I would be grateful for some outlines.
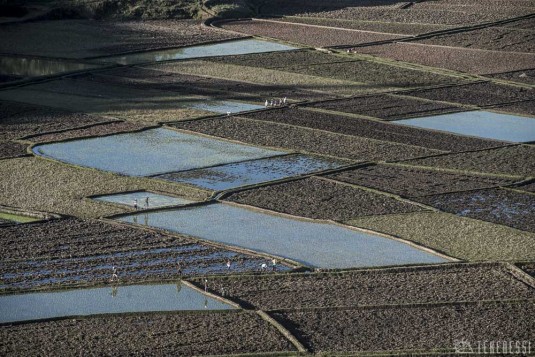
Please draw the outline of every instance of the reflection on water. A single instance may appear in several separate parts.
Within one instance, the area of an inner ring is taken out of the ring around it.
[[[170,206],[178,206],[195,202],[190,200],[177,197],[170,196],[143,191],[133,192],[100,196],[94,198],[95,200],[119,204],[141,209],[158,208]]]
[[[491,139],[515,142],[526,142],[535,141],[535,119],[512,115],[483,111],[472,111],[465,112],[395,121],[395,123],[429,129],[451,132],[463,135],[467,135]]]
[[[0,56],[0,74],[24,77],[28,77],[50,75],[67,72],[76,71],[100,67],[99,65],[80,63],[65,61],[36,58],[12,57]]]
[[[296,49],[297,48],[277,43],[252,39],[241,40],[233,41],[175,49],[152,51],[103,58],[98,60],[104,62],[115,62],[124,65],[171,60],[197,58],[215,56],[222,56],[235,55],[266,52],[287,51]]]
[[[0,296],[0,323],[70,316],[116,313],[160,311],[195,310],[209,309],[214,310],[224,310],[234,308],[214,299],[209,298],[195,290],[179,284],[115,286],[105,288],[83,289],[55,292],[41,293],[34,293]]]
[[[334,224],[306,221],[269,214],[227,204],[217,203],[209,205],[130,215],[117,218],[121,222],[136,222],[140,215],[150,215],[150,226],[160,228],[209,240],[288,258],[311,266],[327,268],[340,268],[445,262],[445,259],[415,248],[401,242],[351,229]]]
[[[347,164],[345,161],[330,159],[308,155],[289,155],[256,160],[230,164],[208,168],[175,173],[164,174],[156,177],[172,181],[188,183],[193,185],[212,190],[224,190],[237,187],[271,181],[293,176],[312,173],[318,171],[337,168]]]
[[[183,133],[169,129],[159,128],[134,133],[122,134],[35,146],[32,151],[38,155],[50,157],[64,162],[132,176],[144,176],[199,168],[233,162],[273,156],[282,154],[285,152],[264,149],[230,142]]]

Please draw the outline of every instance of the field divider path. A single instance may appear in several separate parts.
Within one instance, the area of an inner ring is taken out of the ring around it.
[[[205,290],[200,288],[194,284],[186,280],[181,280],[181,283],[186,286],[198,292],[203,295],[207,296],[211,298],[226,304],[232,306],[237,309],[242,309],[242,307],[238,304],[221,296],[217,295]]]
[[[460,174],[478,176],[483,176],[510,179],[524,180],[527,176],[513,175],[509,175],[505,174],[484,172],[480,171],[476,171],[457,169],[445,168],[433,166],[416,165],[408,163],[405,163],[405,161],[411,161],[409,160],[390,161],[383,164],[388,165],[394,165],[407,168],[421,169],[455,174]],[[434,155],[423,158],[431,158],[445,156],[453,153],[448,153],[446,154]],[[473,152],[486,151],[485,150],[470,151],[466,152]],[[466,153],[464,152],[457,152],[452,154]],[[509,145],[504,147],[510,147]]]
[[[535,278],[528,274],[524,271],[512,263],[505,263],[506,268],[514,278],[518,280],[527,285],[533,289],[535,289]]]
[[[307,348],[288,330],[284,326],[278,322],[267,313],[261,310],[256,310],[257,314],[264,320],[271,324],[274,327],[287,339],[299,350],[297,351],[304,353],[309,352]]]

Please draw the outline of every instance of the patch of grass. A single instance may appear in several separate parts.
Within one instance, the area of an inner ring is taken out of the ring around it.
[[[3,212],[0,212],[0,220],[4,220],[16,222],[20,223],[24,223],[38,221],[39,219],[37,218],[19,215],[16,215]]]
[[[390,215],[360,218],[345,222],[351,225],[385,233],[418,243],[457,258],[473,261],[486,260],[503,260],[507,261],[530,260],[535,259],[535,234],[521,231],[515,229],[467,218],[458,217],[453,215],[440,213],[412,213],[401,215]]]
[[[107,204],[84,198],[94,195],[126,191],[139,190],[159,191],[188,197],[194,199],[203,199],[209,196],[207,192],[173,183],[168,183],[142,178],[132,178],[63,164],[40,158],[25,158],[0,161],[0,189],[3,193],[0,197],[0,204],[30,210],[37,210],[88,218],[98,217],[132,211],[132,209]]]

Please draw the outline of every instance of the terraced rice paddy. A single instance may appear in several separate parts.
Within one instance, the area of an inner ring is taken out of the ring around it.
[[[232,162],[279,155],[284,152],[263,149],[221,141],[183,133],[167,129],[154,129],[152,130],[129,134],[123,134],[112,136],[36,146],[33,150],[37,154],[73,164],[134,176],[141,176],[154,175],[166,172],[192,169]],[[176,161],[175,157],[181,157],[181,161]]]
[[[223,190],[283,179],[289,177],[313,173],[317,171],[330,170],[343,166],[349,162],[304,155],[288,155],[269,158],[211,167],[210,168],[186,171],[175,173],[164,174],[156,177],[167,180],[186,183],[203,188],[218,191]]]
[[[395,122],[398,124],[406,125],[442,131],[452,132],[458,134],[512,142],[528,142],[535,141],[535,121],[531,118],[487,112],[472,111],[470,112],[456,113],[430,117],[402,120]]]
[[[285,51],[293,50],[295,47],[285,45],[276,43],[251,39],[247,39],[236,42],[232,41],[212,44],[174,49],[147,52],[136,54],[132,54],[110,57],[105,57],[100,61],[109,62],[115,62],[124,65],[174,60],[198,58],[215,56],[236,55],[250,53]]]
[[[232,307],[213,299],[177,282],[176,284],[154,285],[114,286],[110,288],[102,288],[71,290],[60,292],[35,293],[0,296],[0,323],[15,322],[73,316],[79,316],[99,314],[125,313],[154,311],[201,310],[205,309],[216,310],[231,309]]]
[[[203,238],[209,240],[262,252],[297,261],[303,264],[319,267],[338,268],[357,266],[380,266],[385,265],[445,262],[444,258],[431,254],[397,241],[331,224],[303,221],[219,203],[205,206],[149,213],[146,225]],[[133,223],[136,218],[138,224],[145,224],[137,214],[118,218],[119,221]]]
[[[152,355],[207,356],[380,355],[483,355],[500,345],[496,355],[532,355],[534,349],[535,239],[533,194],[535,190],[533,34],[535,6],[532,0],[444,0],[411,2],[391,0],[227,1],[137,1],[136,5],[116,0],[39,2],[29,0],[20,5],[0,5],[0,355]],[[188,15],[202,20],[177,20]]]

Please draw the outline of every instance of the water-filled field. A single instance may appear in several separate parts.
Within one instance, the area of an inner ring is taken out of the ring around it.
[[[399,124],[414,126],[422,128],[451,132],[459,134],[513,142],[529,142],[535,140],[535,119],[531,118],[485,111],[472,111],[434,116],[395,121]]]
[[[216,56],[224,56],[277,51],[287,51],[296,49],[297,48],[273,42],[264,41],[253,39],[245,39],[247,40],[230,41],[213,44],[203,45],[174,49],[151,51],[140,53],[129,54],[103,58],[99,61],[108,62],[114,62],[125,65],[131,64],[162,61],[198,58]]]
[[[182,133],[172,130],[159,128],[140,132],[124,134],[36,146],[33,150],[35,154],[53,158],[64,162],[127,175],[138,176],[154,175],[160,173],[193,169],[239,161],[266,157],[283,154],[284,152],[264,149]]]
[[[347,228],[335,224],[306,221],[266,213],[226,204],[217,203],[199,207],[148,213],[147,225],[194,236],[209,240],[284,257],[311,266],[326,268],[339,268],[445,262],[446,260],[403,243],[377,235]],[[133,223],[137,214],[118,218],[120,221]]]
[[[346,161],[330,159],[307,155],[287,155],[237,163],[201,169],[182,172],[165,174],[157,177],[172,181],[187,183],[204,188],[214,190],[223,190],[270,181],[276,180],[288,177],[301,175],[329,169],[333,169],[347,164]]]
[[[195,290],[181,284],[175,284],[121,286],[112,286],[104,288],[83,289],[54,292],[32,293],[0,296],[0,323],[50,318],[96,314],[159,311],[192,310],[201,310],[206,309],[215,310],[232,309],[231,306],[203,295]]]

